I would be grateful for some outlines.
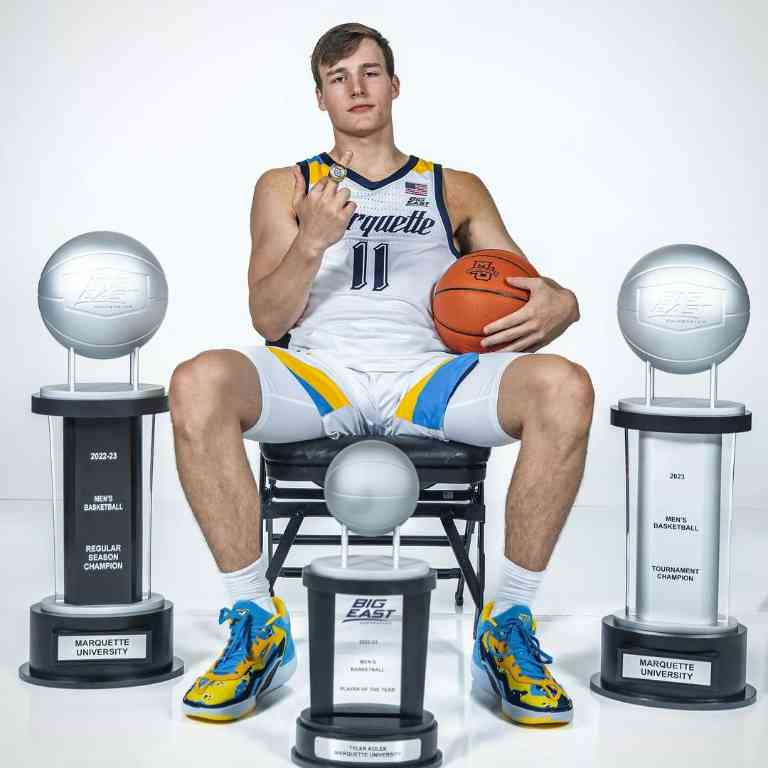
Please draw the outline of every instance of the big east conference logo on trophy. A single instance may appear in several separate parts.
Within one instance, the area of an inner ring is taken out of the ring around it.
[[[390,623],[397,610],[396,608],[388,608],[388,600],[385,598],[372,599],[368,598],[357,598],[353,602],[342,623],[355,622],[378,623],[383,624]]]

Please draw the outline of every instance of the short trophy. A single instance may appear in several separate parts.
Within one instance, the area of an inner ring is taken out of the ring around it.
[[[730,615],[731,533],[736,434],[751,430],[751,414],[742,403],[717,399],[717,366],[733,353],[746,333],[749,317],[749,295],[740,274],[725,258],[705,247],[683,244],[659,248],[637,262],[624,280],[618,302],[618,320],[625,340],[645,363],[645,396],[622,399],[611,410],[611,424],[624,429],[626,488],[626,608],[602,619],[601,672],[591,677],[591,690],[617,700],[651,706],[682,709],[721,709],[742,707],[755,702],[755,689],[746,683],[747,629]],[[683,375],[709,371],[709,397],[655,397],[655,369]]]
[[[99,688],[134,686],[175,678],[183,673],[183,662],[173,655],[173,604],[151,589],[151,524],[154,454],[155,415],[169,410],[164,387],[139,382],[139,349],[159,328],[167,307],[167,282],[156,256],[135,239],[116,232],[91,232],[72,238],[56,250],[45,266],[38,285],[38,304],[45,326],[68,351],[68,383],[44,386],[32,398],[32,412],[49,416],[52,486],[54,592],[30,608],[30,656],[18,673],[27,682],[50,687]],[[103,360],[130,354],[130,382],[117,383],[78,383],[76,369],[78,355]]]
[[[422,560],[400,557],[399,528],[415,511],[419,496],[419,478],[412,461],[398,448],[385,440],[367,439],[349,445],[336,455],[326,471],[324,490],[327,508],[342,526],[340,556],[317,558],[303,570],[303,582],[308,591],[310,706],[299,715],[292,760],[302,766],[387,763],[414,766],[439,766],[443,755],[437,747],[437,724],[432,714],[423,708],[428,638],[430,594],[436,583],[436,573]],[[360,535],[354,543],[392,532],[392,557],[349,555],[350,531]]]

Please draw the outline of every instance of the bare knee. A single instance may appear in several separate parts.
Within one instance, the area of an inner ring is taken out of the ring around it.
[[[589,374],[582,366],[572,362],[561,356],[550,354],[536,354],[516,359],[508,368],[509,375],[502,380],[502,396],[510,406],[506,409],[517,414],[518,431],[522,431],[527,423],[535,423],[537,428],[545,427],[580,436],[588,434],[592,418],[594,402],[594,391]]]
[[[584,367],[557,355],[546,355],[532,373],[532,392],[533,410],[538,417],[558,425],[565,431],[572,433],[586,434],[589,430],[593,414],[594,398],[594,391],[590,376]]]
[[[236,350],[219,349],[206,351],[176,367],[171,378],[169,390],[169,404],[174,431],[192,432],[206,428],[212,423],[228,416],[255,423],[261,410],[261,394],[257,375],[254,371],[254,390],[244,397],[242,390],[242,366],[251,364]]]

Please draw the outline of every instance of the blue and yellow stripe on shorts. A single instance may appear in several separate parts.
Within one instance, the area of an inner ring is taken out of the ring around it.
[[[478,362],[479,357],[478,353],[465,353],[441,362],[409,389],[400,401],[395,412],[396,417],[409,421],[416,425],[436,430],[441,429],[449,399],[459,384]]]
[[[302,361],[283,349],[278,347],[268,346],[267,348],[285,365],[299,382],[312,399],[322,417],[327,414],[351,404],[349,400],[340,388],[328,375],[318,368]]]

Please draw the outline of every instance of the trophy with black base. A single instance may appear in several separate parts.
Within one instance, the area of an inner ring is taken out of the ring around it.
[[[308,589],[310,666],[310,705],[297,719],[296,743],[291,758],[301,766],[360,764],[406,764],[416,766],[439,766],[443,755],[437,747],[437,724],[432,714],[423,708],[431,591],[436,585],[436,573],[420,560],[400,557],[399,526],[413,514],[419,497],[419,478],[411,461],[399,448],[382,440],[362,440],[340,451],[330,464],[325,477],[325,500],[331,514],[342,524],[341,556],[318,558],[303,570],[303,582]],[[364,537],[360,543],[374,543],[387,532],[392,532],[392,557],[349,555],[349,530]]]
[[[43,319],[51,334],[68,349],[68,383],[43,387],[32,398],[32,412],[49,416],[54,537],[54,593],[30,607],[30,659],[18,670],[22,680],[44,686],[78,688],[137,686],[170,679],[183,673],[183,662],[173,655],[173,604],[151,590],[151,516],[155,415],[169,410],[164,386],[139,383],[139,349],[159,328],[167,307],[167,282],[155,255],[133,238],[114,232],[90,232],[64,243],[47,262],[38,285],[38,304]],[[99,359],[110,359],[130,354],[130,381],[119,383],[78,383],[76,368],[78,355]]]
[[[755,701],[755,689],[746,683],[747,629],[730,615],[731,529],[736,434],[751,430],[751,414],[742,403],[717,399],[717,366],[737,348],[746,331],[750,313],[747,289],[737,270],[719,254],[697,245],[675,245],[656,250],[637,262],[625,279],[618,302],[619,323],[626,341],[646,363],[645,396],[622,399],[611,411],[611,424],[624,429],[626,462],[626,608],[602,619],[602,671],[591,678],[591,689],[614,699],[651,706],[684,709],[725,709],[745,706]],[[678,375],[709,371],[709,397],[655,397],[656,368]]]

